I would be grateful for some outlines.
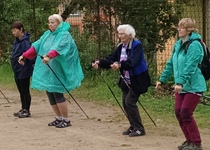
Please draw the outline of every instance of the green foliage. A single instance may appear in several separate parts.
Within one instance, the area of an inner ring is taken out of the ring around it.
[[[51,0],[49,4],[49,0],[41,0],[37,1],[33,0],[1,0],[0,3],[1,10],[2,10],[0,14],[0,27],[1,25],[0,34],[0,47],[3,51],[3,55],[0,63],[8,63],[9,61],[9,56],[14,39],[13,35],[11,33],[11,29],[10,27],[12,23],[16,20],[20,21],[24,24],[26,31],[30,33],[31,35],[31,40],[34,41],[41,36],[46,29],[48,29],[47,24],[48,20],[48,16],[54,13],[57,13],[57,9],[59,2],[58,0]]]
[[[30,34],[31,32],[34,36],[33,38],[32,36],[32,41],[34,41],[38,39],[43,33],[45,31],[48,29],[48,17],[53,14],[57,14],[58,12],[58,8],[57,8],[59,4],[59,0],[50,0],[50,4],[48,0],[41,0],[37,1],[33,0],[34,3],[32,3],[31,10],[30,9],[32,17],[31,15],[29,18],[26,18],[31,22],[30,24],[32,28],[31,27]]]
[[[91,14],[96,14],[99,6],[100,7],[103,8],[103,15],[118,18],[119,22],[118,23],[116,19],[116,24],[125,24],[129,23],[129,24],[133,25],[136,30],[137,34],[137,38],[141,39],[145,47],[146,52],[150,53],[154,51],[153,53],[159,50],[162,51],[165,47],[165,42],[171,37],[176,35],[176,26],[178,22],[179,18],[181,14],[181,8],[179,4],[169,2],[168,0],[160,0],[156,1],[152,0],[136,0],[126,1],[118,0],[110,2],[108,1],[92,1],[90,0],[86,2],[85,8],[89,8],[85,12],[87,16],[91,16]],[[85,22],[92,23],[97,31],[95,33],[100,29],[94,26],[94,24],[99,25],[94,21],[97,20],[97,16],[94,15],[92,20],[84,20]],[[109,28],[112,29],[116,27],[113,24],[113,28]],[[99,22],[103,24],[103,21]],[[107,24],[108,27],[111,24]],[[101,14],[97,14],[99,16]]]
[[[8,53],[10,50],[13,39],[13,37],[11,33],[11,29],[10,27],[13,21],[18,19],[21,17],[25,17],[26,14],[25,11],[27,9],[22,9],[26,7],[28,6],[23,2],[23,5],[20,5],[18,1],[10,0],[2,0],[1,2],[0,0],[0,5],[2,12],[1,10],[0,17],[0,27],[1,25],[0,34],[0,46],[3,51],[2,61],[4,61],[8,62]],[[20,13],[18,16],[17,12],[20,12],[21,8],[24,14]],[[23,7],[24,5],[25,7]]]
[[[95,49],[97,49],[97,45],[94,41],[94,39],[90,38],[88,34],[87,33],[79,34],[78,30],[74,29],[72,30],[71,28],[71,32],[72,36],[73,37],[78,48],[79,53],[81,62],[83,69],[83,70],[85,73],[89,73],[89,75],[93,74],[91,72],[92,67],[91,64],[92,60],[94,60],[95,59],[97,54],[95,53]]]
[[[96,41],[98,45],[98,49],[95,50],[99,58],[106,56],[103,50],[103,42],[109,44],[109,49],[106,49],[106,53],[110,52],[110,49],[114,49],[116,45],[117,40],[116,31],[116,27],[120,24],[129,24],[133,25],[136,31],[136,37],[142,41],[144,48],[148,65],[150,69],[150,73],[156,75],[157,71],[156,56],[156,51],[163,51],[165,48],[165,44],[169,38],[173,37],[177,34],[176,26],[181,16],[182,8],[182,1],[174,1],[173,3],[167,0],[131,0],[127,1],[117,0],[113,1],[97,0],[82,0],[78,3],[80,8],[84,14],[83,23],[85,30],[89,31],[90,36],[96,36]]]
[[[95,38],[90,36],[90,33],[86,32],[80,34],[77,29],[71,29],[71,33],[77,45],[79,51],[81,62],[83,69],[84,72],[89,76],[91,76],[95,74],[95,73],[92,72],[92,69],[91,62],[96,59],[99,59],[98,55],[96,51],[98,49],[98,45],[96,40]],[[102,45],[101,50],[101,55],[105,56],[109,54],[107,53],[110,53],[110,47],[109,43],[105,42],[102,42],[101,45]]]

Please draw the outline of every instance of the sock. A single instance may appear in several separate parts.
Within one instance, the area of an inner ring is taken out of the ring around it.
[[[60,116],[56,116],[56,120],[57,119],[61,121],[62,119],[62,117]]]
[[[71,120],[68,118],[64,118],[63,116],[63,120],[66,120],[64,121],[69,122]]]

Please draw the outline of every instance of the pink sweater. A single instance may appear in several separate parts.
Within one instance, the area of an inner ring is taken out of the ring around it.
[[[23,53],[23,57],[30,59],[34,59],[32,58],[36,57],[37,54],[35,49],[32,45],[32,47],[27,50],[27,51]],[[60,54],[55,50],[50,50],[47,55],[51,58],[54,58]]]

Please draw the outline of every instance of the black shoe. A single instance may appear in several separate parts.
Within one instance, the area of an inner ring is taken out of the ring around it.
[[[55,126],[59,124],[61,121],[62,123],[62,120],[58,120],[57,117],[55,120],[49,123],[48,122],[48,126]]]
[[[180,150],[184,150],[182,149],[190,144],[190,143],[186,141],[181,144],[183,145],[179,145],[178,148]]]
[[[26,118],[31,116],[30,112],[28,110],[24,109],[19,113],[18,117],[21,118]]]
[[[62,120],[62,121],[54,127],[59,128],[65,128],[71,126],[70,120],[68,121]]]
[[[127,130],[122,132],[122,135],[128,135],[133,131],[133,127],[129,127]]]
[[[141,136],[145,135],[145,131],[143,130],[144,131],[137,130],[133,130],[130,134],[129,132],[129,137]]]
[[[185,146],[182,150],[203,150],[202,146],[200,145],[196,145],[192,143],[188,144],[190,145]]]
[[[13,114],[15,117],[19,117],[19,114],[24,110],[22,109],[17,112],[13,113]]]

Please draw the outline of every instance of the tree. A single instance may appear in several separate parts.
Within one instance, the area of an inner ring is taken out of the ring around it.
[[[61,0],[60,4],[59,5],[61,9],[61,15],[64,20],[65,20],[69,17],[70,13],[72,13],[78,10],[79,6],[79,2],[78,4],[77,0]],[[80,4],[82,4],[81,1]]]
[[[23,22],[27,32],[28,32],[32,35],[30,40],[35,41],[47,28],[47,19],[49,15],[54,13],[58,13],[58,8],[57,10],[58,4],[58,0],[51,0],[50,4],[48,0],[41,0],[37,1],[33,0],[1,0],[0,2],[0,6],[2,11],[0,14],[0,27],[1,25],[0,34],[1,34],[0,39],[0,46],[3,50],[3,60],[9,61],[8,60],[8,56],[11,50],[11,46],[14,39],[13,35],[11,33],[11,29],[10,27],[12,23],[16,20]]]
[[[176,30],[176,26],[180,17],[181,13],[181,7],[174,2],[173,3],[168,0],[116,0],[112,1],[102,0],[81,0],[79,3],[81,2],[80,7],[83,11],[85,15],[84,20],[85,27],[90,27],[97,36],[97,39],[101,39],[105,40],[106,39],[113,40],[113,33],[115,30],[117,25],[122,24],[129,24],[133,25],[136,30],[137,36],[142,42],[144,46],[145,51],[147,55],[147,61],[150,62],[154,61],[155,56],[157,51],[164,51],[166,41],[170,38],[175,36],[177,31]],[[109,31],[108,36],[101,38],[105,34],[100,31],[102,29],[102,24],[106,26]],[[100,18],[105,16],[109,22],[105,22]],[[112,17],[116,21],[113,23]]]

